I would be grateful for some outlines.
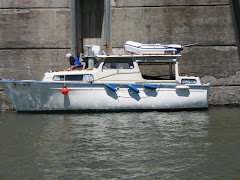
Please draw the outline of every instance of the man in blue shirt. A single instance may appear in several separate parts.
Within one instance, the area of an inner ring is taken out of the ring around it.
[[[74,56],[71,56],[73,55],[69,53],[67,54],[66,55],[67,59],[68,59],[70,64],[70,68],[68,70],[80,69],[81,65],[81,64],[78,57]]]

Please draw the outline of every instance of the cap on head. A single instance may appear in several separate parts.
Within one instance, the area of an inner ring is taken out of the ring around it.
[[[68,58],[72,56],[69,52],[68,54],[66,54],[67,59]]]

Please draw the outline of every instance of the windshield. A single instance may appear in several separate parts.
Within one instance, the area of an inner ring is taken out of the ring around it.
[[[134,68],[133,61],[131,58],[109,58],[105,60],[103,67],[105,69],[132,69]]]

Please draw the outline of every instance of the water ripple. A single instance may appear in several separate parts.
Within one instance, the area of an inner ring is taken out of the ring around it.
[[[1,113],[0,120],[1,155],[0,172],[0,176],[4,178],[33,179],[195,179],[228,178],[233,179],[238,177],[238,167],[240,167],[240,155],[239,132],[240,122],[238,121],[239,113],[235,108],[227,108],[219,109],[213,108],[207,111],[160,112],[142,112],[75,114],[61,114],[39,115],[8,113]],[[224,122],[228,120],[227,124]]]

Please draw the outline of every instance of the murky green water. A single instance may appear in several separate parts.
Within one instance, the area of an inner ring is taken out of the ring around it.
[[[201,111],[165,112],[138,112],[71,114],[21,114],[13,112],[0,112],[0,179],[145,179],[240,179],[240,108],[236,107],[227,108],[225,107],[219,107]]]

